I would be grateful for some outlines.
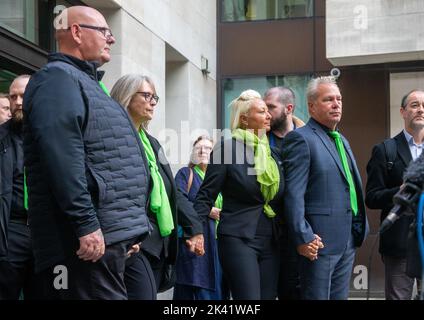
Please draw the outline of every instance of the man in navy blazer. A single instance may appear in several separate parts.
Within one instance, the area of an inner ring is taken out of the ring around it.
[[[285,175],[284,212],[287,218],[290,232],[301,256],[299,268],[302,299],[322,300],[348,299],[350,279],[355,255],[355,248],[360,246],[366,236],[368,226],[362,192],[361,178],[351,149],[346,139],[341,136],[347,158],[345,164],[350,169],[350,174],[346,174],[334,140],[328,133],[335,130],[342,117],[342,98],[339,89],[333,77],[320,77],[310,81],[307,90],[308,107],[311,118],[305,126],[289,133],[283,143],[283,163]],[[351,189],[349,187],[348,176],[352,177]],[[356,193],[356,201],[350,198],[355,199],[351,192]]]

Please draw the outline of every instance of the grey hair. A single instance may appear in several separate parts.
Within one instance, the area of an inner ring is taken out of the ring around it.
[[[193,162],[194,154],[194,147],[201,141],[206,140],[211,142],[212,146],[214,145],[214,140],[210,137],[207,135],[201,135],[194,141],[193,146],[191,151],[190,160],[190,161],[188,165],[189,168],[193,168],[195,165],[194,160]]]
[[[230,125],[231,131],[240,127],[240,116],[249,112],[253,102],[258,99],[261,99],[261,95],[255,90],[249,89],[250,90],[243,91],[240,96],[233,100],[229,105],[231,109]]]
[[[115,100],[128,112],[128,107],[133,97],[142,85],[145,82],[149,84],[153,90],[154,94],[156,94],[155,86],[153,81],[150,77],[139,74],[127,74],[118,79],[114,85],[110,93],[112,98]],[[148,123],[142,123],[143,128],[147,129]]]
[[[9,95],[6,93],[0,92],[0,98],[4,98],[9,99]]]
[[[332,84],[338,87],[336,82],[336,78],[332,76],[324,76],[320,77],[314,78],[310,80],[307,86],[306,92],[307,100],[308,102],[313,101],[316,99],[317,92],[318,88],[319,85],[324,84]]]
[[[264,94],[264,98],[273,95],[273,94],[277,94],[279,102],[285,106],[289,104],[293,104],[293,110],[295,106],[295,94],[293,90],[287,87],[281,86],[277,87],[274,87],[267,90]]]
[[[403,96],[401,102],[401,106],[403,109],[406,108],[407,104],[407,101],[410,95],[415,92],[424,92],[424,90],[420,89],[413,89]]]

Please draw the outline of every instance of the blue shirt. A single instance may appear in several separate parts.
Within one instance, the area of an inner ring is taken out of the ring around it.
[[[411,154],[413,160],[417,159],[421,154],[423,149],[423,143],[419,144],[416,144],[414,141],[413,137],[404,129],[403,132],[408,143],[408,144]]]

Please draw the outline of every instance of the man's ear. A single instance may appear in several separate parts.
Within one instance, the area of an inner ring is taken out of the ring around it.
[[[82,43],[82,38],[81,27],[77,24],[72,24],[70,28],[70,31],[73,38],[75,42],[79,45]]]
[[[314,108],[313,107],[313,103],[309,102],[307,103],[308,105],[308,111],[310,115],[313,114]]]
[[[293,114],[294,108],[293,104],[287,104],[285,108],[286,108],[286,113],[289,114]]]

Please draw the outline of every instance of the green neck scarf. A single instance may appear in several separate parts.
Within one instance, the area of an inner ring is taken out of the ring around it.
[[[28,209],[28,193],[26,179],[26,170],[24,166],[24,179],[23,183],[24,199],[24,207],[27,211]]]
[[[260,138],[252,132],[250,131],[238,128],[238,129],[233,130],[232,134],[233,138],[240,141],[253,148],[254,152],[254,167],[257,176],[257,180],[260,185],[261,192],[265,200],[264,211],[268,219],[277,216],[269,204],[269,203],[274,197],[278,191],[279,188],[280,178],[279,170],[277,164],[271,155],[271,151],[266,134]]]
[[[152,147],[144,131],[145,130],[139,130],[139,135],[144,148],[148,163],[153,183],[152,190],[150,194],[150,208],[152,212],[156,215],[161,236],[164,237],[170,235],[174,227],[173,219],[169,201],[164,184],[163,180],[159,172],[157,164],[155,155]]]
[[[223,198],[221,193],[219,193],[215,202],[215,207],[219,209],[222,209],[223,202]],[[193,169],[198,175],[201,179],[203,181],[205,177],[205,172],[201,170],[201,168],[197,165],[193,167]]]
[[[102,81],[98,81],[99,84],[103,91],[110,97],[110,94],[104,83]]]
[[[219,209],[222,209],[223,205],[223,198],[221,193],[219,193],[216,199],[215,204],[214,206]],[[193,170],[198,174],[202,181],[204,180],[205,176],[205,172],[201,170],[201,168],[197,165],[193,167]],[[215,222],[215,239],[217,239],[217,230],[219,222],[219,220],[214,220]]]

